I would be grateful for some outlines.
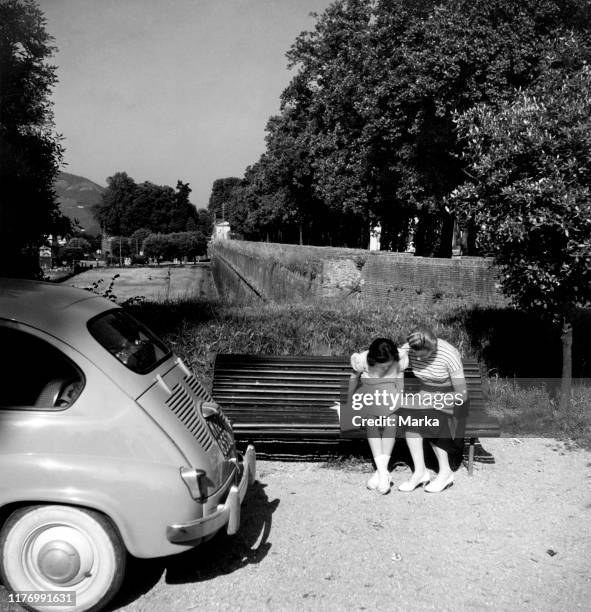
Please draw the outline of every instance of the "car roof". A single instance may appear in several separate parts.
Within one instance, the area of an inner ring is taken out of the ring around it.
[[[29,280],[0,278],[0,318],[20,322],[43,330],[51,334],[58,335],[67,327],[74,329],[80,324],[85,324],[91,318],[103,312],[118,307],[113,302],[85,290],[59,284]]]

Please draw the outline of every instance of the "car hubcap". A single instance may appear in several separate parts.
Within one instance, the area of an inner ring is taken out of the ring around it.
[[[62,585],[72,585],[78,583],[86,577],[90,576],[95,556],[91,543],[85,534],[72,526],[57,525],[48,527],[37,533],[29,544],[28,552],[29,567],[38,573],[41,578],[55,584]]]
[[[44,576],[48,578],[54,582],[62,584],[70,581],[79,573],[80,567],[80,557],[75,548],[67,542],[57,540],[50,542],[43,546],[39,554],[39,567]]]

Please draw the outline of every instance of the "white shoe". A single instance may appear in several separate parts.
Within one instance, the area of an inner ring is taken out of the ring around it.
[[[453,486],[454,479],[453,472],[444,480],[438,484],[432,483],[424,487],[426,492],[433,493],[439,493],[452,486]]]
[[[415,483],[412,482],[412,478],[398,486],[398,490],[402,492],[410,492],[414,491],[418,487],[427,485],[430,481],[430,475],[427,470],[420,479]]]
[[[377,470],[376,470],[374,474],[369,479],[366,484],[367,489],[371,490],[375,490],[378,488],[379,482],[379,474]]]
[[[378,473],[378,485],[376,490],[381,494],[384,495],[389,493],[391,488],[390,475],[388,471]]]

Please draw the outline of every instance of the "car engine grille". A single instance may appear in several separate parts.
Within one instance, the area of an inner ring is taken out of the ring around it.
[[[184,376],[183,384],[177,383],[172,389],[172,394],[165,403],[202,446],[206,450],[210,450],[215,440],[226,457],[233,451],[234,441],[231,425],[226,417],[222,414],[214,415],[206,419],[198,412],[196,399],[206,401],[213,401],[210,395],[194,375]]]
[[[205,450],[209,450],[213,443],[213,439],[209,430],[200,414],[198,414],[196,404],[193,398],[187,389],[178,382],[173,388],[170,397],[166,400],[166,404],[200,444]]]
[[[219,414],[220,415],[214,415],[207,419],[208,424],[211,432],[221,449],[224,455],[227,456],[231,453],[234,442],[230,427],[228,421],[223,415]]]

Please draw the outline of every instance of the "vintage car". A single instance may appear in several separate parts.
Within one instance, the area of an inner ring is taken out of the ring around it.
[[[139,558],[166,556],[192,548],[224,527],[230,535],[239,529],[241,503],[255,476],[255,448],[249,447],[242,458],[236,451],[230,423],[188,367],[152,332],[111,301],[84,290],[42,282],[0,279],[0,570],[3,583],[10,592],[44,592],[24,602],[36,610],[56,609],[46,593],[75,594],[75,610],[101,609],[117,590],[123,578],[127,553]]]

